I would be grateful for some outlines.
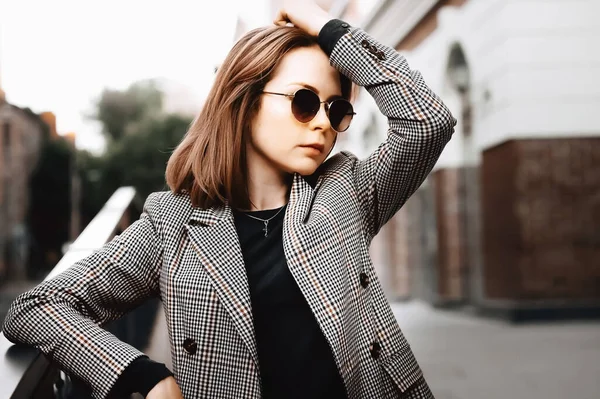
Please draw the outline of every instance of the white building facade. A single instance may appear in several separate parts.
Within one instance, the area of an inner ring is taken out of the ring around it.
[[[421,297],[437,304],[470,303],[481,307],[510,309],[517,307],[590,305],[600,298],[600,126],[600,44],[600,25],[594,20],[600,13],[600,0],[382,0],[362,22],[361,26],[377,39],[403,53],[413,69],[419,70],[430,87],[439,94],[458,120],[455,134],[428,179],[382,233],[374,248],[374,258],[380,263],[390,297]],[[386,122],[369,96],[361,94],[357,102],[358,114],[354,125],[341,146],[364,156],[386,137]]]

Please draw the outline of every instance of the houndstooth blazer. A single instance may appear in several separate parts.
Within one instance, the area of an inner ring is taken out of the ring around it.
[[[140,219],[102,248],[59,275],[19,297],[11,307],[3,330],[9,340],[34,345],[65,369],[90,384],[95,398],[105,398],[127,364],[142,354],[98,326],[118,318],[152,296],[161,298],[168,327],[174,375],[186,398],[260,398],[261,392],[259,371],[248,282],[231,209],[227,205],[204,210],[193,207],[187,195],[164,192],[149,195]],[[292,274],[308,302],[332,350],[337,365],[350,398],[363,398],[432,397],[421,371],[385,297],[369,255],[370,241],[426,178],[452,134],[455,121],[438,97],[426,86],[418,72],[410,70],[404,58],[394,50],[379,43],[358,28],[350,28],[336,44],[329,60],[338,70],[368,90],[389,120],[389,137],[364,161],[346,152],[338,153],[321,166],[312,180],[295,174],[284,221],[283,236],[285,255]]]

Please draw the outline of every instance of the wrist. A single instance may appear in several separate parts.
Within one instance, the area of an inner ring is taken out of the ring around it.
[[[327,55],[330,56],[335,46],[342,36],[348,33],[349,29],[349,24],[341,20],[335,19],[331,19],[324,25],[319,33],[318,38],[318,42],[320,46]]]
[[[316,37],[318,37],[322,29],[331,19],[328,15],[323,15],[322,17],[316,18],[313,26],[313,30],[312,34]]]

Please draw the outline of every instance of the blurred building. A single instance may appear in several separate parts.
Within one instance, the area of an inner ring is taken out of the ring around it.
[[[569,1],[442,0],[397,0],[380,2],[362,23],[363,27],[376,38],[402,52],[407,58],[412,68],[421,71],[426,81],[451,109],[458,120],[456,132],[429,178],[387,228],[386,248],[390,275],[396,276],[389,288],[393,296],[419,296],[437,304],[470,303],[482,308],[502,310],[595,306],[600,298],[600,121],[596,116],[600,86],[598,53],[591,51],[600,29],[593,16],[600,12],[600,3],[593,0],[573,2]],[[386,122],[368,96],[360,96],[359,115],[346,143],[349,148],[364,155],[385,138]]]
[[[52,215],[37,209],[35,214],[42,218],[38,220],[30,220],[32,208],[32,178],[41,159],[45,141],[61,140],[56,128],[56,117],[52,112],[35,113],[27,108],[22,108],[8,102],[0,85],[0,282],[8,280],[23,280],[27,278],[27,269],[32,252],[38,245],[33,230],[33,226],[43,225],[50,235],[56,235],[61,224],[70,223],[68,230],[68,239],[73,240],[80,234],[80,221],[79,200],[81,196],[79,178],[74,168],[73,156],[68,156],[66,175],[70,192],[66,194],[69,200],[69,220],[52,221]],[[69,133],[65,137],[72,150],[75,151],[75,133]],[[55,258],[60,259],[61,254],[57,252]],[[56,190],[60,187],[50,187]]]
[[[6,278],[21,279],[25,277],[25,267],[28,261],[29,239],[27,224],[27,215],[29,203],[29,180],[37,164],[45,132],[44,122],[42,118],[27,109],[20,108],[7,102],[4,97],[0,101],[0,200],[0,281]]]

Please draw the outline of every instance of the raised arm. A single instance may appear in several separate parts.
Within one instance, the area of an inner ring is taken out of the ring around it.
[[[425,84],[419,72],[410,70],[405,58],[393,49],[381,44],[360,29],[351,27],[342,21],[332,19],[319,32],[319,44],[330,56],[330,63],[355,83],[364,87],[372,95],[380,110],[388,119],[389,128],[387,139],[364,160],[358,160],[350,154],[346,153],[355,163],[354,169],[355,183],[360,202],[365,229],[369,240],[373,238],[384,224],[393,216],[422,183],[438,159],[446,143],[450,140],[456,122],[446,106]]]
[[[141,218],[102,248],[74,265],[62,273],[18,297],[12,305],[5,320],[3,332],[10,341],[35,346],[66,371],[80,378],[91,386],[95,398],[105,398],[121,374],[131,362],[143,356],[138,350],[119,340],[99,326],[120,317],[149,298],[159,296],[159,272],[162,255],[162,242],[159,233],[161,194],[153,194],[147,198]]]

